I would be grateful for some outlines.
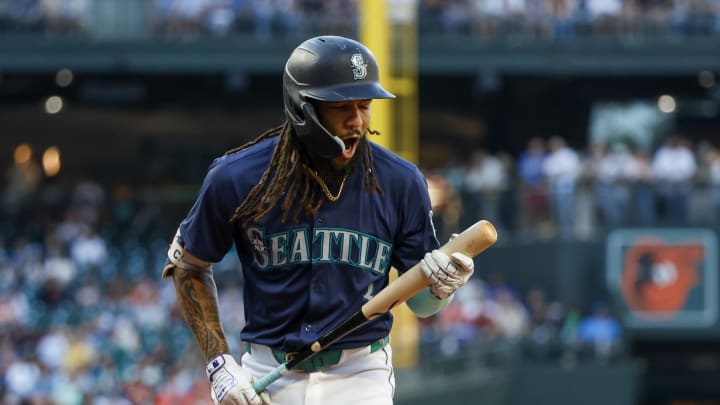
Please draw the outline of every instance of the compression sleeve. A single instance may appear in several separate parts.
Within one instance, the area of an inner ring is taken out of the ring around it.
[[[429,288],[425,288],[419,293],[407,300],[407,304],[413,313],[419,317],[424,318],[428,317],[443,310],[454,299],[454,294],[444,299],[439,299],[430,292]]]

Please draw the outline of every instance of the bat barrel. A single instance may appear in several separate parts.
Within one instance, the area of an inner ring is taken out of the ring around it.
[[[494,244],[497,240],[498,235],[496,230],[492,223],[486,220],[480,220],[465,230],[440,248],[444,253],[449,254],[456,252],[460,252],[470,257],[476,256]]]
[[[373,319],[390,310],[398,304],[405,301],[418,293],[428,286],[428,281],[420,268],[420,264],[417,264],[379,292],[370,300],[362,306],[361,311],[368,319]],[[494,244],[497,240],[497,232],[492,223],[486,220],[480,220],[465,230],[439,249],[447,255],[456,252],[460,252],[470,257],[474,257]]]

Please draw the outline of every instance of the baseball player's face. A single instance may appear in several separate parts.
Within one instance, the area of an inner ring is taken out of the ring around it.
[[[331,160],[334,168],[342,168],[348,165],[355,155],[361,139],[364,135],[368,128],[371,112],[371,99],[357,100],[337,102],[318,102],[316,107],[320,121],[330,132],[342,140],[345,145],[345,151],[339,156]]]

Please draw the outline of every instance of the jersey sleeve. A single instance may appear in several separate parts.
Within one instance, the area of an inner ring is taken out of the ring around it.
[[[179,231],[185,243],[186,250],[200,259],[213,263],[221,260],[232,246],[234,224],[230,221],[236,206],[235,192],[231,176],[223,163],[224,159],[220,158],[215,160],[210,167],[201,187],[196,200],[185,219],[181,222]]]
[[[400,200],[401,208],[399,212],[400,216],[400,230],[394,242],[392,265],[402,274],[420,261],[426,252],[439,248],[439,246],[432,218],[432,212],[427,183],[425,178],[417,168],[410,181],[405,181]]]

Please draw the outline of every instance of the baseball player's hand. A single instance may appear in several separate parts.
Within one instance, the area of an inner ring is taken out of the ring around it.
[[[252,378],[247,370],[243,369],[230,354],[221,354],[210,361],[207,366],[206,371],[211,383],[211,397],[215,405],[270,405],[269,395],[265,391],[261,394],[257,394],[252,386]]]
[[[474,269],[474,261],[466,255],[458,252],[453,253],[449,256],[438,250],[427,252],[421,262],[421,270],[430,283],[430,292],[436,297],[440,299],[444,299],[450,296],[460,287],[466,283],[473,273]]]

